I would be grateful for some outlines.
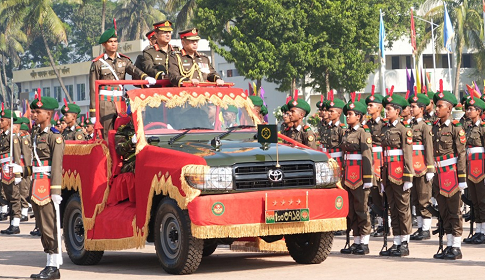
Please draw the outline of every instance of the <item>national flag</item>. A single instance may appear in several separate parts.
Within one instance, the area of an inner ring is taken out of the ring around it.
[[[386,36],[385,31],[383,19],[382,14],[382,10],[380,10],[380,20],[379,39],[379,47],[381,55],[381,57],[383,64],[385,61],[385,48],[384,44],[385,36]]]
[[[411,18],[411,43],[413,50],[413,52],[415,52],[417,48],[416,43],[416,33],[414,19],[413,13],[413,9],[411,8],[410,16]]]
[[[250,82],[248,82],[249,88],[248,86],[249,90],[249,94],[250,96],[254,95],[253,87],[252,86]]]
[[[454,32],[452,24],[447,10],[446,3],[444,3],[444,28],[443,37],[444,47],[450,54],[452,51],[452,41],[454,34]]]
[[[481,93],[477,84],[474,80],[473,83],[474,83],[476,92],[480,94],[481,97],[482,93]]]

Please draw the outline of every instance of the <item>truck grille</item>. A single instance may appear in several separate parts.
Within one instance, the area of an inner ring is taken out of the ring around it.
[[[280,188],[285,187],[290,188],[311,187],[315,187],[315,178],[314,163],[311,161],[288,161],[280,163],[279,169],[283,172],[283,180],[279,182],[271,182],[268,177],[268,171],[277,169],[276,162],[254,163],[237,164],[234,166],[235,184],[235,189],[238,190],[259,189],[272,188]]]

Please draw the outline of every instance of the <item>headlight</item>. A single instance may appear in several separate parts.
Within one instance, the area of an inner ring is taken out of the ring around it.
[[[207,191],[228,191],[233,189],[233,180],[232,167],[209,167],[205,168],[195,168],[186,170],[185,177],[186,182],[192,187],[200,190]]]
[[[340,172],[339,167],[336,161],[330,158],[328,162],[316,162],[315,164],[316,178],[316,185],[318,186],[322,186],[329,185],[337,183],[340,179]]]

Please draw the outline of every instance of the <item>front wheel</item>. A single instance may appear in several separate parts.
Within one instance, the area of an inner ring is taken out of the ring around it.
[[[204,241],[193,237],[191,233],[191,228],[190,219],[187,211],[181,210],[173,199],[166,197],[159,204],[156,215],[154,227],[154,234],[156,253],[163,269],[170,274],[190,274],[197,270],[202,258],[203,247]]]
[[[84,247],[84,229],[82,217],[81,201],[78,193],[72,195],[68,200],[63,219],[63,230],[65,245],[68,255],[72,262],[78,265],[95,265],[100,261],[105,251],[87,251]]]
[[[292,235],[286,235],[285,240],[287,248],[291,256],[297,263],[304,264],[317,264],[323,262],[328,256],[331,250],[332,245],[333,241],[333,232],[319,232],[317,233],[298,234]]]

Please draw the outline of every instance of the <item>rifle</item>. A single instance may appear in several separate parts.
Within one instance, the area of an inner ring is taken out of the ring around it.
[[[462,194],[461,197],[462,201],[467,205],[470,207],[469,217],[465,218],[465,222],[470,222],[470,232],[467,238],[465,238],[465,240],[469,239],[469,241],[472,237],[474,233],[473,234],[474,221],[475,217],[474,216],[474,209],[472,201],[468,199],[468,197],[464,194]]]
[[[430,204],[425,208],[433,215],[431,216],[436,216],[438,219],[438,229],[435,230],[431,233],[434,235],[438,233],[439,233],[439,248],[436,254],[440,254],[443,253],[443,242],[444,230],[442,217],[440,215],[439,211]]]
[[[383,199],[383,209],[382,213],[383,223],[384,233],[383,237],[384,237],[383,245],[381,249],[381,252],[387,251],[388,247],[387,242],[388,242],[387,238],[390,231],[389,226],[388,216],[389,206],[387,198],[387,196],[384,192]],[[381,167],[381,173],[382,183],[385,187],[387,184],[387,179],[383,179],[388,177],[387,176],[387,171],[388,167],[387,162],[384,162],[382,166]]]

